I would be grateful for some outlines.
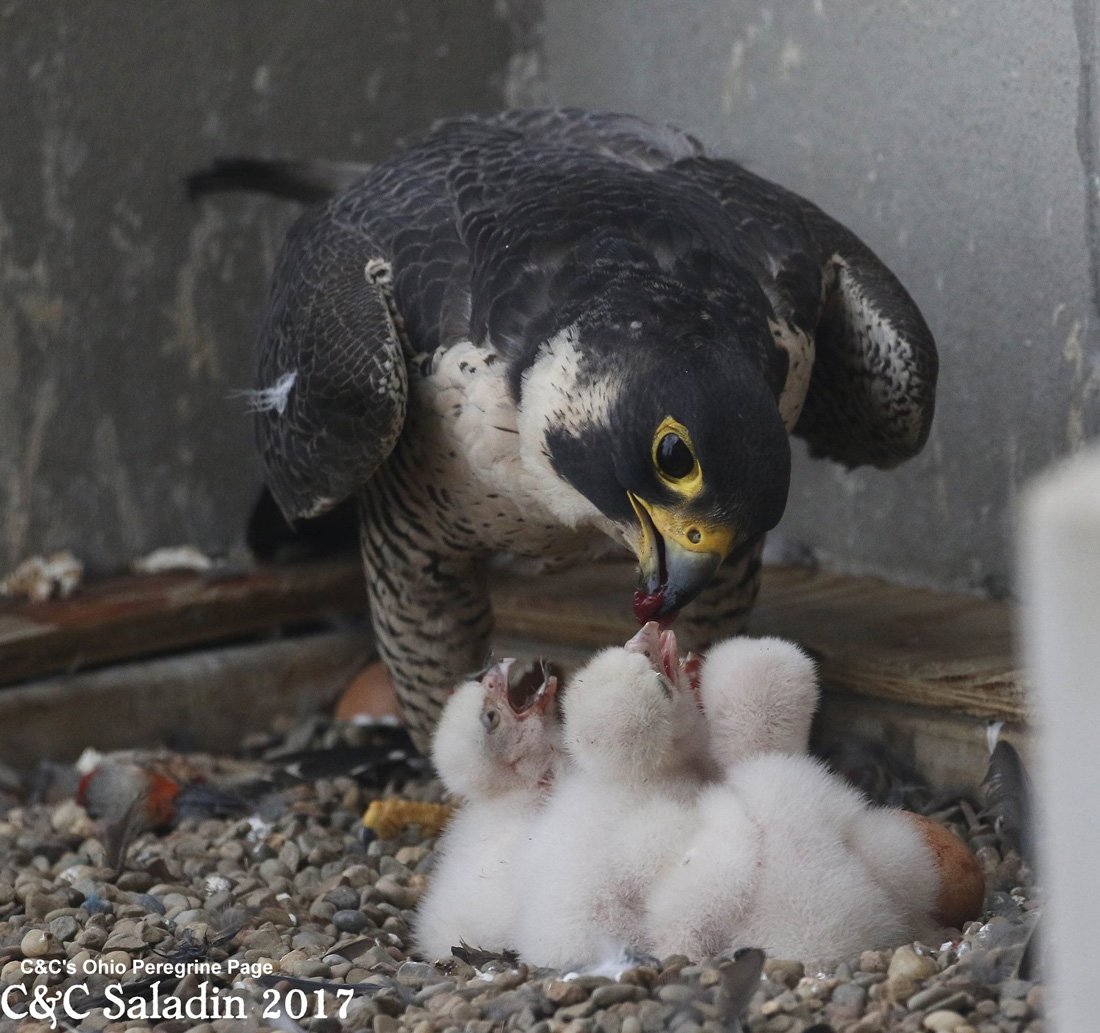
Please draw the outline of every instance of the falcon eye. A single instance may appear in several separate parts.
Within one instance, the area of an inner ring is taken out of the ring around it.
[[[673,480],[681,480],[689,476],[695,468],[695,457],[686,442],[676,433],[670,432],[663,435],[656,444],[655,455],[656,465],[661,473],[666,477]]]
[[[696,456],[690,433],[684,425],[670,416],[665,416],[654,433],[651,457],[652,464],[661,480],[677,494],[686,499],[695,499],[705,490],[702,468]]]
[[[500,715],[498,711],[494,709],[488,709],[482,714],[481,721],[486,730],[491,733],[499,726],[500,720]]]

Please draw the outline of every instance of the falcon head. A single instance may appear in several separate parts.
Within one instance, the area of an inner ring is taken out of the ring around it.
[[[788,436],[777,403],[786,370],[786,358],[764,333],[751,343],[722,341],[705,321],[681,334],[669,333],[669,321],[642,317],[597,325],[573,325],[546,342],[524,379],[520,405],[521,446],[526,456],[539,453],[559,482],[557,516],[574,524],[592,522],[627,544],[638,557],[642,585],[634,600],[638,620],[670,619],[706,586],[723,560],[777,525],[788,496],[791,458]]]

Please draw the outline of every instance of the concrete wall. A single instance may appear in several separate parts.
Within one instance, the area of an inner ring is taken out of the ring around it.
[[[1092,0],[1053,4],[1021,0],[970,0],[966,4],[886,0],[819,0],[769,4],[739,0],[549,0],[544,9],[541,100],[622,110],[677,122],[726,154],[812,199],[853,228],[893,267],[920,304],[940,344],[942,363],[937,418],[923,456],[895,472],[844,471],[800,456],[783,533],[791,541],[810,544],[829,565],[928,584],[1001,592],[1009,582],[1013,500],[1023,479],[1100,431],[1100,321],[1096,309],[1098,153],[1097,14]]]
[[[943,362],[937,419],[925,454],[897,472],[847,472],[799,457],[783,537],[813,547],[827,564],[928,584],[1001,592],[1009,582],[1013,499],[1023,479],[1100,431],[1100,206],[1100,101],[1095,4],[991,0],[954,4],[891,0],[811,0],[767,5],[747,0],[275,0],[224,3],[172,0],[149,4],[12,1],[0,9],[0,103],[5,134],[0,172],[0,571],[31,552],[71,545],[96,568],[111,568],[156,545],[189,540],[215,552],[236,544],[259,478],[242,401],[228,393],[251,382],[251,336],[270,264],[292,210],[276,202],[233,196],[190,206],[179,183],[184,172],[223,152],[373,158],[389,149],[397,136],[450,112],[547,101],[627,110],[685,125],[722,152],[807,195],[854,228],[891,264],[921,304],[940,344]],[[529,45],[533,19],[542,45]]]
[[[157,545],[189,541],[218,553],[237,543],[260,480],[243,402],[229,393],[252,384],[251,340],[271,261],[294,210],[288,205],[236,196],[191,206],[182,187],[183,174],[222,153],[317,155],[369,160],[391,149],[397,136],[451,112],[501,107],[516,42],[516,10],[487,0],[418,0],[414,5],[382,0],[219,2],[195,0],[119,3],[112,0],[13,0],[0,9],[0,458],[0,572],[30,553],[71,545],[93,568],[110,569]]]

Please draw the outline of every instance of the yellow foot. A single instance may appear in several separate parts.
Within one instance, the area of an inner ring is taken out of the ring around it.
[[[371,830],[381,839],[394,839],[410,825],[419,825],[424,837],[437,836],[452,813],[452,808],[447,805],[418,801],[389,798],[372,801],[363,816],[362,825]]]

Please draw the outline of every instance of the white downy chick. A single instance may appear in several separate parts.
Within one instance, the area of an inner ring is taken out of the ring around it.
[[[432,760],[446,788],[465,802],[443,832],[436,866],[416,917],[416,948],[427,957],[447,957],[459,943],[494,950],[513,946],[520,902],[512,868],[517,842],[525,834],[552,784],[560,759],[560,730],[552,703],[558,681],[541,663],[525,667],[506,659],[489,670],[480,681],[470,681],[458,687],[445,708],[433,739]]]
[[[650,926],[657,954],[682,953],[696,957],[757,945],[776,957],[826,963],[862,950],[890,946],[924,935],[934,926],[928,917],[935,903],[938,876],[932,852],[903,813],[873,808],[856,792],[810,757],[775,753],[750,757],[731,769],[724,784],[704,790],[697,809],[698,828],[676,865],[655,888],[650,900]]]
[[[673,749],[676,755],[679,773],[690,782],[716,781],[722,773],[712,756],[708,719],[703,710],[700,692],[700,671],[703,664],[693,652],[681,657],[675,633],[670,629],[662,631],[656,622],[648,622],[624,646],[625,651],[644,655],[658,674],[663,674],[673,691]]]
[[[818,702],[818,690],[815,662],[795,644],[782,639],[737,637],[721,642],[710,649],[703,663],[700,678],[700,695],[709,730],[710,749],[715,762],[725,769],[756,754],[771,752],[802,754],[807,753],[811,721]]]
[[[552,796],[519,853],[516,864],[538,891],[524,903],[516,946],[523,960],[541,966],[585,966],[623,949],[636,951],[649,949],[644,918],[649,887],[662,872],[691,828],[690,803],[699,788],[698,778],[686,776],[677,745],[676,689],[643,652],[617,647],[598,653],[570,682],[564,697],[564,744],[572,762],[562,771]]]

